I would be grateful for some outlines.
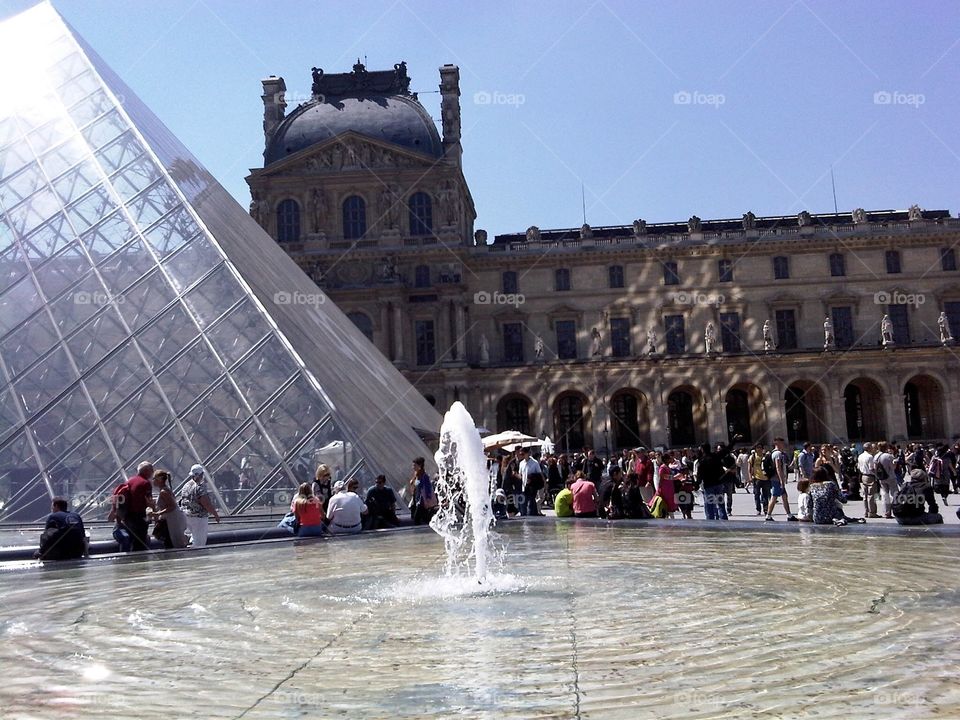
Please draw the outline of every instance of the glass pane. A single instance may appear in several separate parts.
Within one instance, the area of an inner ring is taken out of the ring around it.
[[[121,313],[129,325],[135,330],[143,326],[174,300],[175,296],[162,274],[157,271],[152,273],[122,294],[123,301],[119,305]]]
[[[40,158],[40,164],[48,177],[57,178],[66,171],[90,156],[88,148],[79,136],[73,134],[67,140],[52,148]]]
[[[16,284],[0,297],[0,336],[6,333],[19,324],[41,307],[41,300],[37,289],[29,277]]]
[[[87,399],[83,388],[78,384],[55,404],[32,422],[30,426],[43,462],[48,464],[65,453],[69,448],[87,434],[96,423],[94,411]]]
[[[186,208],[180,207],[165,217],[145,234],[146,240],[161,258],[176,250],[201,231]]]
[[[147,227],[172,210],[180,204],[180,200],[170,187],[164,182],[159,182],[127,204],[129,211],[135,223],[141,228]]]
[[[137,239],[122,248],[100,263],[98,270],[103,278],[104,283],[118,293],[129,287],[156,267],[156,263],[152,255],[141,240]]]
[[[184,430],[202,458],[208,456],[234,432],[247,417],[247,411],[239,395],[226,377],[217,386],[215,390],[196,407],[182,418]]]
[[[124,201],[128,201],[161,177],[159,172],[148,156],[142,155],[110,179],[114,188]]]
[[[276,337],[271,337],[254,351],[252,355],[231,372],[239,388],[252,407],[257,408],[261,405],[299,370],[297,366],[290,355]]]
[[[128,243],[136,234],[134,229],[128,222],[122,212],[115,212],[90,229],[80,237],[82,241],[95,261],[102,257],[106,257]]]
[[[84,381],[96,406],[102,417],[107,415],[127,396],[150,378],[150,374],[141,361],[135,347],[131,344],[121,349],[102,365],[84,377]]]
[[[25,239],[24,243],[29,259],[36,265],[55,255],[75,239],[75,234],[63,215],[58,215],[37,229]]]
[[[0,388],[0,443],[4,443],[10,435],[21,427],[21,423],[19,403],[16,398],[12,393],[12,388],[8,385]]]
[[[49,513],[50,497],[46,485],[39,477],[39,469],[26,440],[25,434],[21,433],[15,440],[0,450],[0,521],[10,521],[33,522]]]
[[[232,364],[245,354],[258,342],[271,331],[266,321],[256,307],[249,300],[245,300],[206,333],[208,338],[228,366]]]
[[[144,149],[132,132],[128,131],[117,138],[96,152],[97,160],[107,173],[111,173],[123,167],[144,154]],[[141,189],[147,186],[150,182],[144,183],[133,183]],[[152,171],[150,175],[155,180],[159,176]],[[124,197],[127,199],[137,193],[134,192]]]
[[[50,473],[55,492],[67,498],[70,502],[71,507],[90,519],[105,520],[110,508],[110,499],[113,489],[126,478],[126,474],[118,467],[100,429],[91,433],[75,448],[50,468]]]
[[[138,336],[138,341],[146,356],[150,367],[155,370],[165,364],[179,352],[185,345],[185,338],[197,331],[195,326],[180,303],[162,312],[160,318]]]
[[[71,336],[67,341],[67,346],[80,372],[83,373],[98,362],[128,337],[115,308],[109,307],[85,326]]]
[[[191,465],[201,460],[193,456],[188,444],[177,427],[173,426],[141,453],[141,459],[151,462],[155,468],[164,469],[171,472],[173,485],[176,486],[184,481]]]
[[[284,452],[295,447],[312,428],[327,416],[330,410],[328,406],[306,378],[301,375],[278,397],[266,408],[259,413],[260,421],[277,441]]]
[[[37,269],[36,273],[41,289],[48,299],[55,298],[91,270],[91,266],[84,253],[78,243],[74,243],[41,267]]]
[[[106,93],[102,89],[94,92],[81,100],[68,109],[68,113],[73,119],[77,126],[82,127],[86,126],[94,120],[113,108],[112,103]]]
[[[71,384],[76,381],[76,377],[62,348],[57,348],[54,352],[47,356],[41,364],[35,367],[14,383],[15,390],[23,405],[28,416],[36,413]]]
[[[88,159],[77,165],[53,181],[52,185],[58,196],[64,204],[68,204],[79,198],[102,181],[101,175],[93,161]]]
[[[165,394],[177,413],[181,412],[214,385],[222,374],[222,369],[207,345],[202,339],[198,339],[165,370],[157,377]]]
[[[140,456],[150,441],[159,434],[164,427],[171,424],[174,418],[167,410],[159,393],[152,384],[146,386],[125,402],[119,410],[104,422],[104,428],[123,464],[128,467],[135,467],[140,460]]]
[[[0,206],[11,207],[24,200],[39,189],[44,186],[46,181],[37,163],[32,163],[5,180],[0,185]]]
[[[102,186],[98,186],[67,209],[67,215],[77,233],[82,233],[97,223],[117,207],[116,201],[106,188]]]
[[[337,424],[332,421],[327,421],[297,455],[296,459],[291,459],[290,464],[298,464],[305,467],[311,468],[311,477],[317,465],[321,463],[328,465],[332,472],[333,481],[344,479],[347,472],[355,466],[363,457],[353,443],[347,440],[346,436]]]
[[[7,220],[17,234],[23,236],[29,233],[61,210],[58,199],[48,187],[44,186],[28,199],[7,210]]]
[[[62,334],[67,335],[73,332],[75,328],[84,323],[102,308],[120,299],[112,298],[105,291],[95,275],[90,273],[74,287],[49,305],[51,313]]]
[[[188,287],[222,261],[222,257],[203,235],[199,235],[163,263],[174,284],[181,292]]]
[[[221,266],[207,277],[196,287],[184,296],[184,301],[195,316],[202,328],[211,324],[243,296],[243,292],[239,284],[225,264]]]
[[[0,294],[27,273],[27,265],[21,249],[18,245],[13,245],[0,255]]]
[[[205,462],[205,466],[225,503],[231,509],[237,506],[257,483],[259,478],[274,468],[281,461],[268,441],[255,425],[251,423],[229,445]]]
[[[11,376],[16,377],[49,350],[58,342],[58,338],[46,312],[42,310],[0,341],[0,352]]]
[[[86,126],[82,131],[83,136],[87,141],[91,148],[95,149],[103,146],[127,130],[126,124],[122,119],[117,111],[113,110],[107,114]]]

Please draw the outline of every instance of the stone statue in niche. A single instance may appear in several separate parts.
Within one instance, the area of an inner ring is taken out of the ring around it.
[[[824,334],[824,341],[823,350],[828,351],[835,349],[835,340],[833,324],[829,316],[826,316],[823,324]]]
[[[490,358],[490,353],[489,342],[485,334],[481,334],[479,344],[479,362],[484,365],[489,364]]]
[[[945,312],[941,312],[938,319],[938,325],[940,338],[940,342],[944,345],[952,343],[954,339],[951,333],[947,316]]]
[[[881,323],[881,340],[882,344],[885,348],[894,344],[893,326],[892,322],[887,314],[884,314]]]
[[[651,327],[647,332],[647,342],[646,353],[649,355],[655,355],[657,352],[657,337],[656,330]]]
[[[312,223],[312,233],[319,233],[323,225],[323,221],[329,214],[329,206],[325,192],[319,188],[313,190],[311,201]]]
[[[708,321],[705,330],[705,350],[708,355],[716,351],[717,334],[715,325],[712,321]]]
[[[591,331],[591,357],[600,357],[602,354],[602,337],[598,328],[594,327]]]
[[[769,352],[775,349],[775,345],[772,332],[770,319],[766,319],[762,327],[763,347],[765,352]]]
[[[543,339],[538,335],[535,339],[534,347],[535,355],[537,361],[543,361],[544,357],[545,348]]]

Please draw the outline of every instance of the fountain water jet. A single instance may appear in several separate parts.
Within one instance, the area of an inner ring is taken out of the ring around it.
[[[471,416],[462,403],[456,401],[445,415],[440,431],[440,447],[435,456],[439,472],[435,490],[439,501],[438,510],[430,522],[431,527],[444,538],[447,555],[446,577],[462,577],[471,575],[481,584],[486,583],[488,572],[501,570],[503,551],[497,546],[496,535],[491,528],[493,519],[491,503],[493,481],[488,471],[482,441]]]

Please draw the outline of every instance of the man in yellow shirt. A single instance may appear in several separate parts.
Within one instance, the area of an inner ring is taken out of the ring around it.
[[[565,483],[565,487],[556,495],[554,506],[556,517],[574,517],[573,502],[573,495],[570,488],[572,483],[572,479],[568,479]]]

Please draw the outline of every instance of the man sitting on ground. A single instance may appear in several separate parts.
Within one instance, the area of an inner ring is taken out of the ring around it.
[[[382,474],[377,476],[375,486],[369,489],[366,496],[366,505],[368,509],[367,523],[369,529],[378,529],[382,527],[396,527],[400,524],[396,514],[396,494],[386,483],[386,477]]]
[[[899,525],[919,525],[942,524],[943,520],[936,502],[934,489],[930,483],[927,474],[923,469],[917,468],[911,470],[906,480],[896,495],[892,507],[892,513]]]
[[[82,518],[75,512],[68,510],[68,503],[64,498],[58,497],[52,500],[51,514],[47,517],[44,530],[40,538],[40,548],[35,555],[38,560],[65,560],[78,559],[87,555],[87,542]]]
[[[564,489],[559,492],[555,498],[554,507],[556,517],[574,517],[573,502],[573,494],[570,489],[573,483],[573,479],[568,477],[565,483]]]

